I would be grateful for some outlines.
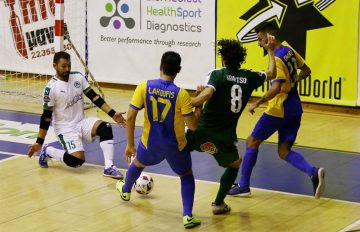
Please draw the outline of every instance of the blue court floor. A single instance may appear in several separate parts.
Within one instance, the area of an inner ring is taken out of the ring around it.
[[[315,166],[324,167],[326,172],[326,188],[324,197],[355,202],[360,202],[360,154],[337,151],[324,150],[294,146],[294,150],[300,153],[311,163]],[[312,184],[308,176],[277,157],[277,148],[276,144],[264,143],[260,149],[258,160],[253,172],[251,186],[258,188],[286,192],[307,195],[312,195]],[[0,159],[5,159],[19,154],[25,156],[29,145],[35,141],[33,137],[37,132],[40,115],[0,110]],[[224,169],[218,166],[216,162],[211,156],[204,153],[193,152],[192,156],[195,179],[217,182],[220,178]],[[126,130],[113,124],[113,128],[115,147],[115,163],[119,168],[126,169],[127,167],[123,156],[126,143]],[[103,155],[97,140],[93,143],[85,143],[86,158],[86,162],[99,165],[103,165]],[[174,175],[167,163],[164,161],[156,166],[146,167],[145,172],[164,174],[167,175]],[[137,142],[140,139],[142,128],[138,127],[135,134]],[[60,148],[59,142],[52,142],[53,145]],[[244,148],[244,141],[239,140],[241,147]]]

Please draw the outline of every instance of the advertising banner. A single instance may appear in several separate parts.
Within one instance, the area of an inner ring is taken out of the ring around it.
[[[259,70],[266,70],[268,59],[263,54],[263,50],[257,44],[257,37],[253,29],[263,21],[274,21],[279,27],[280,38],[284,45],[290,46],[300,54],[312,71],[311,76],[299,84],[299,92],[303,101],[325,104],[355,106],[357,102],[358,90],[358,72],[359,14],[359,0],[350,0],[346,1],[334,0],[242,0],[236,1],[228,0],[218,1],[217,20],[217,38],[236,38],[243,42],[248,52],[246,62],[243,67]],[[266,83],[253,94],[256,96],[262,96],[270,85]],[[216,66],[220,66],[219,59]]]
[[[103,82],[130,84],[137,84],[142,80],[151,79],[159,77],[160,61],[162,53],[170,50],[178,52],[182,58],[182,69],[175,81],[179,86],[190,89],[196,89],[197,85],[203,83],[208,72],[215,67],[215,0],[113,0],[107,1],[93,0],[88,2],[89,46],[89,67],[97,80]]]
[[[53,56],[56,50],[54,44],[55,9],[53,0],[44,0],[40,1],[32,0],[25,1],[19,0],[2,0],[0,3],[0,46],[1,50],[0,59],[0,70],[16,71],[28,73],[45,74],[50,75],[55,73],[52,67]],[[67,1],[65,15],[66,21],[65,31],[68,36],[70,36],[73,42],[84,57],[85,53],[85,5],[83,1]],[[68,52],[74,57],[71,45],[66,40],[64,43],[64,50]],[[73,68],[79,69],[81,65],[80,61],[74,58],[73,60]],[[84,71],[83,68],[77,71]]]

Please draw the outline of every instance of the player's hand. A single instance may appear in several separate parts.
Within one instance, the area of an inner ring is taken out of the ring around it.
[[[269,34],[268,32],[267,34],[267,38],[266,43],[262,44],[262,47],[268,51],[268,52],[270,51],[274,51],[275,49],[275,45],[276,45],[275,41],[275,37],[274,36]]]
[[[253,114],[255,113],[255,109],[258,108],[259,105],[255,102],[256,103],[251,103],[249,107],[249,111],[252,115]]]
[[[30,144],[29,149],[27,153],[27,155],[30,159],[35,153],[37,153],[40,149],[41,151],[42,145],[38,143],[35,143],[31,145]]]
[[[128,166],[129,166],[132,160],[132,158],[134,158],[136,154],[136,150],[134,146],[127,145],[125,149],[125,155],[124,153],[125,159],[126,161]]]
[[[205,86],[204,85],[200,85],[198,86],[197,87],[197,88],[195,92],[195,96],[198,96],[205,88]]]
[[[120,127],[124,127],[125,129],[126,125],[126,120],[123,116],[123,114],[127,113],[125,112],[116,112],[114,116],[113,115],[113,119]]]

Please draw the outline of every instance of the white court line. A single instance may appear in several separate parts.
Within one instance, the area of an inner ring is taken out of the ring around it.
[[[359,220],[351,224],[343,229],[338,232],[341,232],[352,231],[353,228],[360,225],[360,218]],[[360,231],[360,230],[354,230],[356,231]]]
[[[5,158],[0,160],[0,162],[4,162],[8,160],[14,159],[15,158],[19,158],[20,156],[24,156],[23,154],[8,152],[6,152],[0,151],[0,154],[11,155],[14,157]]]
[[[275,193],[286,195],[291,195],[301,197],[314,198],[314,196],[300,194],[284,192],[280,191],[264,189],[251,187],[251,189],[257,190],[260,191]],[[358,202],[356,202],[341,200],[329,198],[325,198],[321,197],[321,199],[325,200],[329,200],[355,205],[359,205],[360,207],[360,203]],[[143,172],[148,174],[153,175],[165,177],[176,178],[180,178],[177,176],[171,176],[163,174],[154,173],[148,172]],[[196,179],[197,182],[199,182],[213,184],[220,184],[217,182],[203,180],[200,180]],[[127,171],[124,169],[119,169],[122,171]]]
[[[313,196],[300,194],[284,192],[280,191],[272,190],[257,188],[251,187],[255,190],[267,192],[280,194],[287,195],[310,198],[314,198]],[[24,156],[23,154],[7,152],[4,152],[0,151],[0,153],[10,155],[14,155],[14,157],[7,158],[0,160],[0,162],[3,162],[10,159],[19,158],[20,156]],[[359,205],[360,207],[360,203],[356,202],[341,200],[329,198],[323,198],[323,197],[321,199],[325,200],[329,200],[355,205]],[[177,176],[169,175],[154,173],[145,171],[143,173],[152,175],[165,177],[172,178],[180,178]],[[196,179],[197,183],[198,182],[213,184],[220,184],[217,182]],[[95,164],[85,163],[84,165],[90,166],[99,167],[103,168],[103,165],[99,165]],[[117,168],[123,172],[125,172],[128,170],[121,168]],[[360,224],[360,220],[358,221],[357,221],[355,226],[359,224]],[[57,162],[59,161],[54,161]]]

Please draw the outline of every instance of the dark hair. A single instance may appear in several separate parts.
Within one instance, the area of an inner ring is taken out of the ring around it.
[[[275,38],[279,39],[279,29],[277,25],[277,24],[272,21],[268,22],[263,22],[259,24],[259,25],[255,27],[255,32],[257,33],[261,32],[268,33],[271,35],[275,36]]]
[[[222,57],[225,67],[229,68],[238,69],[245,61],[245,59],[247,54],[246,50],[238,40],[230,39],[222,39],[217,42],[218,48],[218,54]]]
[[[161,62],[161,68],[163,73],[170,76],[174,76],[181,71],[181,58],[179,54],[175,52],[171,51],[167,51],[162,55]]]
[[[68,52],[61,51],[60,52],[56,52],[53,59],[53,63],[56,63],[57,64],[61,58],[68,60],[70,60],[70,54],[66,53]]]

